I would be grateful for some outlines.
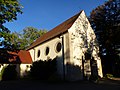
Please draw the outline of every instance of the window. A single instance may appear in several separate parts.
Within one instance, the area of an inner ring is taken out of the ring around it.
[[[40,55],[40,50],[38,50],[37,57],[41,56]]]
[[[49,53],[49,47],[46,47],[45,55],[48,55]]]
[[[61,46],[62,46],[61,42],[58,42],[56,45],[55,49],[57,53],[61,51]]]

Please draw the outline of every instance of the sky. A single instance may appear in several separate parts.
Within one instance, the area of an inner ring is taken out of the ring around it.
[[[20,32],[25,28],[30,26],[36,28],[40,30],[41,29],[45,29],[49,31],[50,30],[69,18],[78,13],[82,10],[84,10],[87,16],[89,16],[91,11],[97,7],[98,6],[104,4],[105,1],[108,1],[106,0],[19,0],[21,5],[23,6],[23,10],[22,8],[23,14],[18,14],[17,19],[18,20],[14,20],[16,21],[6,23],[5,25],[10,31],[15,32]]]

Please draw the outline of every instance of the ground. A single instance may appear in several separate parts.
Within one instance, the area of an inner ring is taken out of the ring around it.
[[[107,80],[103,80],[98,83],[95,83],[87,81],[71,82],[42,82],[38,81],[26,80],[19,80],[15,81],[1,81],[0,84],[0,90],[89,90],[87,89],[92,90],[120,90],[120,81],[116,82],[116,81]]]

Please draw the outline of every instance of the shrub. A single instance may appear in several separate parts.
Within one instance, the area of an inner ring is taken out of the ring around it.
[[[6,67],[7,66],[4,66],[1,71],[0,74],[0,80],[2,80],[3,73]]]
[[[113,75],[111,74],[106,74],[105,77],[108,78],[113,78]]]
[[[45,80],[49,80],[47,79],[56,72],[56,58],[52,60],[51,59],[43,61],[41,60],[34,62],[31,67],[30,72],[30,76],[35,79]]]
[[[2,80],[13,80],[17,79],[17,76],[16,65],[8,65],[8,66],[4,68],[3,75],[2,76]]]
[[[96,76],[91,75],[90,78],[91,81],[95,81],[99,79],[99,76],[96,75]]]

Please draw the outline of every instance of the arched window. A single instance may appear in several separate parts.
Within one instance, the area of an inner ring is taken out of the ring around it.
[[[55,47],[55,50],[57,53],[61,51],[62,44],[60,43],[62,42],[58,42]]]
[[[49,53],[49,47],[46,47],[45,54],[46,55],[50,54]]]
[[[40,50],[38,50],[37,55],[37,57],[40,57]]]

